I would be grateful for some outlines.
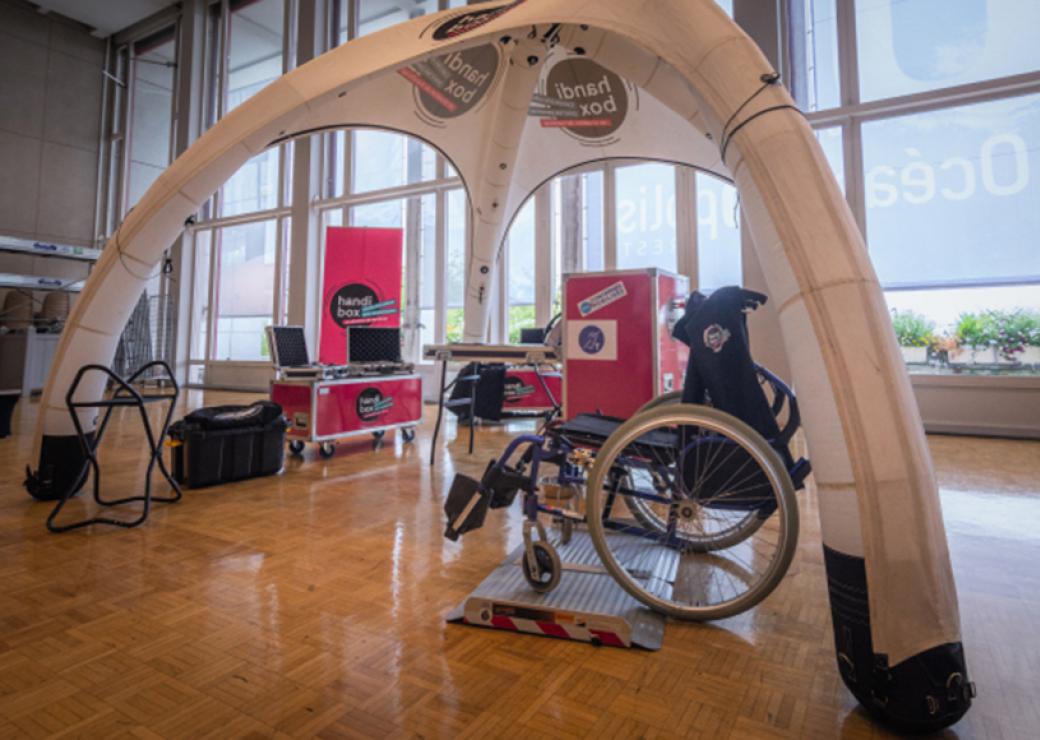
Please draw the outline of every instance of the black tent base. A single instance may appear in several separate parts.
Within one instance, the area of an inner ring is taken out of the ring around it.
[[[847,555],[824,546],[824,551],[839,673],[849,690],[870,714],[884,725],[903,733],[925,733],[938,731],[957,722],[969,709],[975,694],[975,685],[969,681],[962,644],[958,642],[935,646],[893,666],[889,665],[887,656],[873,652],[865,564],[862,558]]]

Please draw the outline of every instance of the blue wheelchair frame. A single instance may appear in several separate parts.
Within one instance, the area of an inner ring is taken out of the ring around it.
[[[521,435],[510,441],[500,457],[492,462],[481,481],[481,491],[485,494],[491,493],[495,480],[518,473],[519,469],[508,465],[520,449],[527,446],[519,458],[526,466],[521,473],[522,509],[525,519],[533,524],[537,523],[539,514],[547,514],[556,520],[578,524],[585,523],[585,517],[568,510],[539,501],[538,488],[543,464],[554,464],[560,469],[554,481],[560,486],[586,484],[586,478],[578,466],[570,461],[571,453],[580,448],[598,449],[592,441],[582,444],[571,442],[558,426],[542,433]],[[793,392],[782,380],[765,368],[756,365],[761,381],[772,386],[774,398],[770,406],[774,416],[779,416],[787,403],[789,416],[778,436],[767,441],[781,456],[796,488],[802,487],[811,467],[806,459],[793,460],[787,448],[800,423],[800,417]],[[619,478],[612,482],[603,511],[603,527],[660,542],[662,532],[610,519],[618,496],[633,497],[668,506],[676,503],[674,497],[640,490],[623,488]],[[650,469],[657,475],[667,479],[670,474],[666,467],[658,463],[649,463],[633,455],[632,465]],[[697,444],[730,443],[724,436],[707,435],[694,438],[682,452],[686,454]],[[670,520],[667,526],[665,545],[680,548],[684,541],[676,535],[676,520]],[[769,508],[759,512],[763,518],[774,511]],[[600,442],[600,446],[607,441],[605,436]]]

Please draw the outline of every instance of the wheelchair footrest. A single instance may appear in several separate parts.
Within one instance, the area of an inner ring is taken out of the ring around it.
[[[506,508],[511,505],[521,489],[529,489],[531,485],[531,479],[514,469],[507,466],[497,466],[494,460],[488,465],[481,482],[482,488],[490,493],[490,509]]]
[[[447,518],[447,524],[444,536],[455,542],[462,534],[480,528],[483,524],[492,498],[482,487],[480,482],[463,474],[457,474],[453,480],[444,508]]]

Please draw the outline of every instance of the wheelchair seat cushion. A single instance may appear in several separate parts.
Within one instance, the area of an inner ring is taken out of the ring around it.
[[[571,442],[596,447],[602,446],[606,441],[626,420],[614,417],[594,414],[583,413],[557,427],[557,431]],[[653,455],[658,459],[670,459],[674,458],[678,437],[676,430],[662,429],[654,429],[637,438],[630,446],[630,454],[645,455]]]

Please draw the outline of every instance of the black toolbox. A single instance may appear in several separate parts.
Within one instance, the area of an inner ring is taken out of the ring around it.
[[[285,434],[288,424],[279,405],[268,401],[260,401],[248,406],[223,406],[198,409],[172,425],[168,431],[171,442],[173,475],[178,482],[193,489],[249,478],[274,474],[281,470],[284,462]]]

